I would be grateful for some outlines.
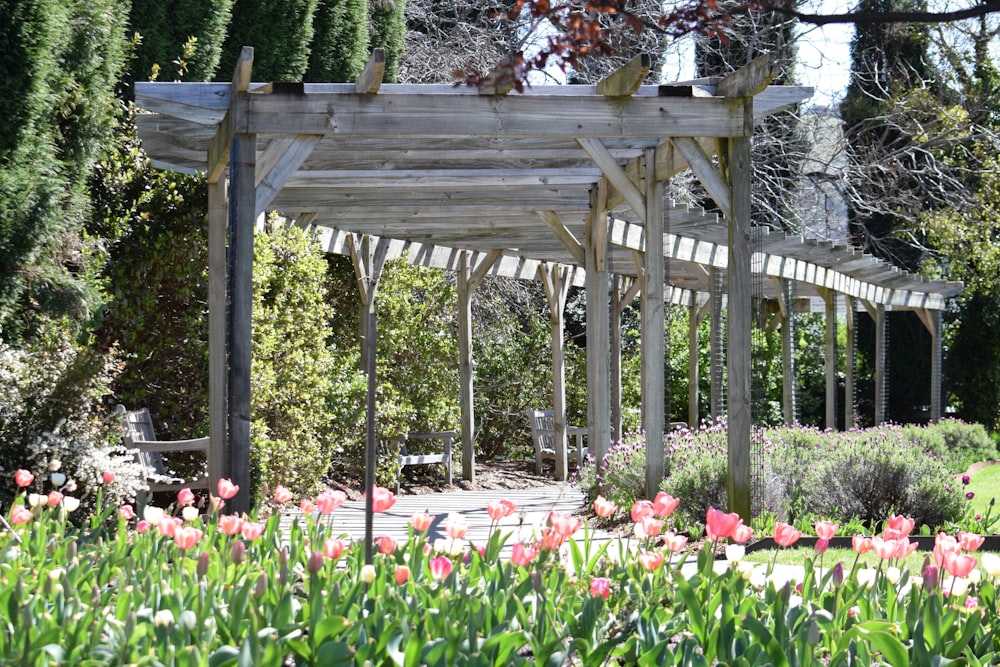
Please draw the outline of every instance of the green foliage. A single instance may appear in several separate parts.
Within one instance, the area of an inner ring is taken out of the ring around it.
[[[129,18],[129,32],[141,34],[141,40],[129,69],[133,81],[149,81],[155,66],[164,74],[158,78],[167,80],[210,81],[216,73],[234,0],[183,0],[166,3],[155,0],[132,0]],[[176,61],[182,53],[182,47],[190,39],[195,39],[196,49],[192,57],[186,58],[184,76],[176,76]],[[222,73],[231,78],[232,71]]]
[[[120,421],[106,409],[110,386],[118,367],[113,351],[103,354],[95,349],[84,347],[74,342],[65,323],[49,322],[42,326],[36,339],[18,349],[0,343],[0,494],[6,499],[12,498],[16,490],[12,474],[19,468],[40,471],[30,491],[46,493],[55,488],[49,481],[47,472],[57,470],[67,477],[66,483],[57,487],[80,499],[85,511],[93,508],[102,473],[108,470],[117,474],[116,483],[104,489],[105,497],[112,502],[119,502],[134,496],[135,490],[144,483],[144,475],[131,455],[121,448]]]
[[[355,372],[340,365],[332,347],[332,330],[325,313],[327,300],[325,277],[326,264],[316,244],[300,228],[289,226],[255,236],[254,293],[253,319],[252,428],[254,444],[252,454],[255,482],[273,489],[279,484],[300,493],[311,492],[318,487],[331,462],[331,453],[337,444],[328,428],[331,421],[351,416],[350,404],[357,405]],[[333,406],[341,409],[336,415],[329,411]],[[334,384],[336,380],[348,380],[344,383]]]
[[[354,82],[367,62],[369,47],[368,20],[368,0],[319,0],[313,20],[314,36],[310,51],[308,68],[304,78],[306,82]]]
[[[255,81],[294,82],[301,81],[309,64],[310,45],[313,39],[313,17],[319,0],[235,0],[232,11],[232,19],[220,59],[217,79],[231,81],[242,46],[254,47],[253,76]]]
[[[22,335],[30,335],[38,322],[49,314],[85,319],[93,305],[93,295],[75,276],[76,233],[85,209],[84,183],[88,170],[111,125],[114,87],[124,56],[124,11],[119,0],[97,0],[87,3],[46,2],[8,2],[0,6],[0,77],[5,83],[5,94],[0,102],[0,115],[4,120],[0,133],[0,325],[5,339],[16,340]]]
[[[396,82],[398,74],[398,62],[405,48],[405,36],[406,30],[405,13],[405,0],[371,0],[370,8],[371,26],[372,35],[371,42],[372,47],[381,47],[385,49],[385,69],[383,81],[389,83]]]
[[[611,446],[606,454],[600,468],[590,455],[579,469],[576,484],[587,493],[588,501],[593,502],[599,494],[626,511],[638,500],[645,497],[645,439],[640,432],[625,433],[623,438]]]
[[[952,473],[963,473],[974,463],[993,460],[997,458],[996,444],[981,424],[969,423],[956,419],[945,419],[923,426],[908,425],[902,427],[908,439],[919,445],[922,449],[940,459]]]

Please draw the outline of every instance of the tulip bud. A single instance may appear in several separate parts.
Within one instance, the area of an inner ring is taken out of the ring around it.
[[[268,582],[266,574],[261,573],[258,578],[255,587],[255,594],[258,598],[264,596],[267,590],[267,586]]]
[[[67,479],[65,474],[60,472],[53,472],[51,476],[51,480],[52,484],[56,487],[62,487],[66,483]]]
[[[246,550],[245,543],[241,540],[235,540],[232,545],[230,557],[233,564],[240,565],[244,561]]]
[[[174,618],[171,610],[167,609],[162,609],[164,610],[157,611],[154,616],[154,625],[160,627],[168,627],[173,624]]]
[[[194,611],[190,610],[186,610],[181,613],[179,619],[179,625],[189,631],[193,631],[197,624],[197,617]]]
[[[926,564],[922,570],[923,588],[928,591],[933,591],[937,589],[939,584],[940,578],[939,568],[935,565],[931,564]]]
[[[198,560],[196,568],[196,573],[199,578],[203,578],[207,575],[209,567],[210,557],[209,552],[205,551],[200,554]]]
[[[831,579],[834,586],[839,587],[843,584],[844,578],[844,567],[842,562],[838,562],[833,569]]]
[[[314,551],[310,555],[307,564],[307,569],[310,574],[315,574],[321,571],[323,566],[325,557],[322,552]]]
[[[369,584],[373,583],[376,577],[376,571],[373,565],[369,564],[365,564],[362,568],[360,575],[362,580],[365,584]]]

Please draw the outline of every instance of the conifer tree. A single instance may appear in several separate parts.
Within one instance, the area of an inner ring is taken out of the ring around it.
[[[219,80],[230,80],[242,47],[249,46],[254,47],[253,77],[254,81],[295,82],[302,80],[308,68],[310,49],[313,39],[313,20],[318,0],[236,0],[233,7],[232,18],[216,77]]]
[[[133,81],[149,80],[155,67],[161,69],[160,80],[172,80],[175,74],[163,72],[181,55],[184,45],[193,37],[196,41],[193,55],[185,60],[184,81],[209,81],[214,77],[218,66],[234,0],[175,0],[168,3],[161,0],[133,0],[129,20],[129,33],[139,33],[142,39],[135,50],[135,57],[129,68]]]
[[[369,49],[368,0],[319,0],[314,19],[314,36],[309,57],[309,64],[304,80],[312,82],[350,82],[356,80],[367,60]]]

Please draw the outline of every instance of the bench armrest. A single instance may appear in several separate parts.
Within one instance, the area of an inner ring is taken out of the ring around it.
[[[168,452],[193,451],[208,451],[210,438],[205,437],[196,439],[167,441],[154,441],[126,439],[126,446],[131,449],[136,449],[142,452],[155,452],[159,453]]]

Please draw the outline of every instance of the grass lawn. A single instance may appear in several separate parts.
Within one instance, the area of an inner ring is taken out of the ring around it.
[[[798,548],[792,547],[777,550],[777,563],[789,565],[802,565],[806,557],[812,558],[817,566],[821,564],[825,568],[833,567],[838,561],[843,563],[845,570],[849,571],[855,561],[856,553],[850,549],[830,548],[823,555],[821,561],[812,548]],[[900,568],[908,568],[911,574],[919,575],[922,569],[925,556],[928,552],[918,550],[901,564]],[[762,563],[770,563],[775,557],[776,550],[761,550],[746,554],[744,560]],[[859,567],[866,563],[869,567],[877,568],[880,560],[870,552],[860,557]]]
[[[1000,465],[989,465],[973,473],[969,484],[965,489],[974,493],[974,498],[970,501],[975,513],[985,514],[992,499],[1000,499]],[[1000,512],[1000,507],[993,507],[992,514],[997,517]]]

